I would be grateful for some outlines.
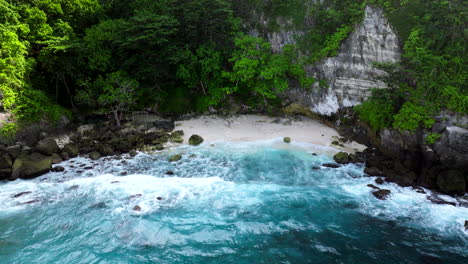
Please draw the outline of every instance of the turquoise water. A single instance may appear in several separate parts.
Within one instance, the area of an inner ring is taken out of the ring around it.
[[[104,159],[94,162],[84,158],[79,158],[60,164],[66,168],[65,172],[48,174],[34,180],[0,183],[0,263],[262,263],[468,263],[468,235],[462,226],[468,217],[468,208],[432,204],[426,201],[425,195],[391,184],[384,185],[393,192],[388,201],[376,200],[366,185],[373,182],[374,178],[363,177],[363,166],[349,165],[336,169],[323,168],[317,171],[311,168],[333,160],[325,155],[314,156],[297,144],[284,150],[278,142],[260,142],[255,143],[220,143],[215,146],[181,147],[169,153],[140,154],[133,159],[116,160]],[[169,163],[166,158],[175,153],[184,154],[181,162]],[[16,198],[11,197],[26,190],[32,192]],[[137,204],[142,210],[132,210]],[[174,175],[167,175],[166,171],[173,171]]]

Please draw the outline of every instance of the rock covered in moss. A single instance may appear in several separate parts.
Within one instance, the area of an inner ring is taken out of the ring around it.
[[[52,158],[38,153],[33,153],[31,154],[23,154],[16,158],[13,165],[12,172],[12,178],[15,179],[20,178],[27,179],[34,178],[43,174],[49,172],[52,167]]]
[[[290,143],[291,142],[291,138],[290,137],[286,137],[282,140],[286,143]]]
[[[193,135],[189,138],[189,144],[193,146],[197,146],[201,144],[205,140],[200,136],[195,134]]]
[[[169,158],[169,162],[176,162],[181,160],[182,158],[183,157],[179,154],[175,154],[177,155],[174,155]]]
[[[176,143],[183,143],[184,139],[184,132],[181,130],[177,130],[179,131],[175,131],[172,133],[171,134],[170,138],[171,142]]]
[[[340,164],[348,164],[350,162],[349,158],[349,154],[345,152],[340,152],[338,153],[333,157],[336,162]]]
[[[93,160],[97,160],[101,158],[101,154],[99,152],[95,151],[93,153],[92,151],[89,155],[89,158]]]
[[[63,149],[63,152],[67,153],[70,157],[74,157],[78,156],[79,152],[79,147],[74,144],[70,143],[70,144],[65,145]]]

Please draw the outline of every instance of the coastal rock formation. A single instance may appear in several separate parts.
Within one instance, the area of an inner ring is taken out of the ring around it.
[[[376,78],[385,74],[385,73],[374,66],[374,62],[385,63],[394,63],[399,61],[401,56],[399,42],[398,38],[387,19],[385,17],[382,9],[377,7],[367,6],[365,10],[365,16],[363,21],[355,30],[343,44],[339,51],[337,56],[325,59],[316,65],[309,67],[308,74],[322,80],[326,81],[327,87],[322,87],[316,86],[314,89],[306,90],[298,88],[288,90],[287,97],[294,101],[307,106],[315,113],[328,116],[337,113],[339,109],[356,105],[360,103],[370,95],[370,90],[374,88],[382,89],[387,86]],[[277,38],[270,38],[273,47],[281,45],[276,45]]]
[[[52,158],[43,155],[38,153],[34,153],[30,155],[24,154],[20,155],[19,157],[15,159],[12,169],[12,179],[22,178],[24,179],[33,178],[45,173],[49,171],[52,167]]]

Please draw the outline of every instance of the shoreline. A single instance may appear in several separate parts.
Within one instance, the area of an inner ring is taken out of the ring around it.
[[[245,142],[266,141],[289,137],[291,138],[291,146],[295,143],[307,143],[300,146],[307,150],[318,150],[311,146],[307,146],[308,144],[330,148],[330,151],[324,151],[331,153],[343,151],[350,153],[360,152],[368,147],[353,141],[344,142],[340,141],[341,137],[336,129],[329,127],[317,120],[306,117],[272,117],[260,115],[242,115],[226,118],[213,115],[211,116],[204,115],[186,120],[176,121],[174,131],[181,130],[185,133],[183,144],[188,144],[189,137],[194,134],[201,136],[205,143],[212,144],[220,141],[227,142]],[[282,143],[282,147],[287,146],[287,143]]]

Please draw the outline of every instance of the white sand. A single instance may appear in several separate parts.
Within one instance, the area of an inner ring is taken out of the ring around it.
[[[246,142],[272,140],[282,147],[290,147],[295,146],[318,152],[332,153],[338,151],[344,151],[352,153],[356,151],[361,151],[367,147],[354,142],[348,142],[342,147],[331,145],[333,141],[337,140],[340,136],[336,130],[325,125],[318,121],[303,117],[296,120],[289,118],[278,118],[254,115],[243,115],[230,118],[224,118],[213,116],[204,116],[188,120],[176,122],[176,126],[175,130],[183,130],[185,135],[184,139],[184,144],[188,144],[188,140],[191,135],[196,134],[204,138],[204,144],[210,144],[222,141],[235,142]],[[283,143],[283,137],[291,137],[292,144]],[[317,146],[322,146],[322,148],[317,148]]]

